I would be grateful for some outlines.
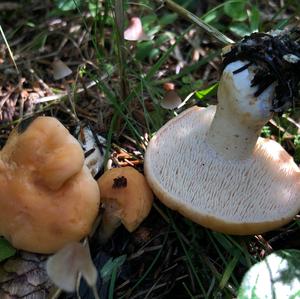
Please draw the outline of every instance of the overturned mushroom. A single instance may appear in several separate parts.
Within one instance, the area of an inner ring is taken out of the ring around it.
[[[13,246],[19,249],[41,253],[52,253],[59,249],[69,242],[79,240],[89,233],[98,212],[100,197],[97,183],[92,177],[86,167],[83,166],[84,156],[81,148],[76,139],[71,136],[66,128],[55,118],[47,117],[39,117],[22,121],[9,137],[5,146],[0,153],[0,234],[10,241]]]
[[[161,201],[171,208],[177,210],[185,216],[202,225],[221,232],[240,235],[260,233],[276,228],[290,221],[300,209],[300,170],[286,151],[275,141],[259,138],[261,128],[272,116],[274,110],[282,112],[282,91],[278,86],[285,84],[286,80],[281,82],[267,57],[266,62],[263,61],[263,51],[252,49],[251,54],[244,50],[251,46],[277,45],[271,36],[255,35],[233,48],[232,59],[227,58],[231,56],[227,53],[226,64],[220,82],[218,92],[218,105],[205,108],[193,107],[182,113],[162,127],[150,142],[145,155],[145,173],[151,187]],[[286,66],[277,62],[283,58],[277,53],[285,47],[274,48],[274,61],[283,66],[281,78],[292,77],[288,92],[288,105],[299,79],[298,66]],[[284,44],[288,49],[290,44],[296,45],[290,41]],[[271,39],[266,42],[264,38]]]
[[[122,223],[128,231],[133,232],[148,215],[151,209],[153,200],[153,194],[144,176],[135,169],[128,166],[126,167],[118,168],[114,168],[107,171],[98,179],[98,182],[101,194],[101,201],[104,207],[104,211],[99,234],[100,242],[105,243],[118,226]]]

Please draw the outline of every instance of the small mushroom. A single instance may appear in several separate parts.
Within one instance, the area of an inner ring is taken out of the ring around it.
[[[129,232],[133,232],[148,215],[151,209],[153,200],[153,194],[144,176],[133,167],[127,166],[128,167],[117,168],[113,168],[107,171],[98,179],[98,183],[101,194],[101,200],[104,210],[99,236],[101,243],[105,243],[121,223],[122,223]]]
[[[130,41],[136,41],[149,40],[149,38],[145,33],[143,29],[141,19],[138,17],[132,17],[130,20],[128,28],[124,31],[124,39]]]
[[[175,90],[171,90],[166,92],[163,99],[160,104],[162,108],[172,110],[177,108],[182,102],[181,98],[179,96]]]
[[[58,59],[56,60],[54,60],[52,64],[53,72],[53,74],[54,80],[58,80],[63,79],[68,76],[72,73],[72,70],[62,61]]]
[[[178,107],[182,102],[181,98],[179,96],[175,90],[175,84],[174,84],[170,82],[166,82],[165,84],[164,82],[163,88],[165,91],[164,97],[160,103],[160,104],[162,108],[172,110]]]
[[[250,63],[246,60],[246,56],[241,54],[245,61],[236,60],[225,67],[220,82],[218,92],[218,105],[206,108],[192,107],[170,121],[159,130],[149,143],[145,157],[145,174],[152,189],[161,201],[171,208],[178,211],[192,220],[204,226],[220,232],[243,235],[260,233],[277,228],[289,222],[300,210],[300,170],[291,157],[279,144],[274,141],[258,137],[263,126],[273,115],[273,100],[275,91],[280,93],[280,89],[276,88],[278,82],[268,82],[259,80],[255,75],[263,73],[270,77],[270,73],[258,72],[260,60],[256,63]],[[260,37],[255,35],[254,42],[246,44],[251,48]],[[290,68],[285,75],[292,72]],[[234,51],[240,51],[238,46]],[[297,67],[295,71],[297,77]]]
[[[48,259],[46,265],[46,270],[48,275],[55,284],[57,286],[61,289],[68,292],[74,292],[76,289],[76,284],[78,280],[79,273],[83,276],[88,285],[94,289],[95,289],[98,275],[97,270],[92,260],[88,246],[84,246],[82,243],[76,242],[72,242],[63,247]]]
[[[52,253],[63,247],[67,243],[80,240],[90,232],[94,221],[98,213],[100,197],[98,185],[84,165],[84,155],[79,143],[57,119],[50,117],[38,117],[38,118],[24,120],[13,130],[0,154],[0,233],[16,248],[39,253]]]

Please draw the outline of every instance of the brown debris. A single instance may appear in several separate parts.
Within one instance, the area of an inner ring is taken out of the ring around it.
[[[31,254],[20,250],[19,255],[0,264],[0,299],[17,299],[25,297],[32,299],[37,298],[42,299],[46,299],[50,292],[52,287],[52,284],[45,271],[45,265],[46,257],[45,255]]]

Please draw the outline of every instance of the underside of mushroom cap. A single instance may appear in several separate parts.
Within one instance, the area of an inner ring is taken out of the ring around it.
[[[215,114],[215,105],[208,108],[193,107],[187,110],[161,128],[149,143],[145,158],[145,173],[148,181],[154,192],[163,203],[194,221],[208,228],[225,233],[243,235],[261,233],[282,226],[291,220],[300,209],[300,171],[290,155],[277,143],[271,140],[259,138],[252,157],[245,160],[226,160],[206,143],[205,137]]]

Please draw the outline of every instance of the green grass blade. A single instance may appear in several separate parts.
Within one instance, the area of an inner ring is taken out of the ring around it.
[[[14,58],[13,54],[11,50],[8,42],[5,35],[1,25],[0,26],[0,32],[5,44],[7,48],[12,61],[17,72],[20,73]]]
[[[179,230],[175,224],[175,223],[172,216],[169,211],[168,211],[172,226],[174,230],[181,245],[187,259],[187,263],[191,269],[195,277],[199,287],[201,290],[204,298],[208,298],[206,292],[202,283],[198,275],[193,263],[189,254],[185,246],[181,236]]]
[[[163,251],[164,248],[167,242],[169,234],[169,229],[165,234],[165,236],[162,245],[152,262],[148,268],[140,278],[134,285],[131,289],[131,292],[138,287],[141,283],[148,275],[154,267],[158,260],[158,259]],[[128,296],[127,295],[127,294],[126,294],[122,296],[118,299],[122,299]]]
[[[166,6],[176,12],[183,17],[187,19],[198,26],[208,34],[217,40],[222,44],[225,45],[230,44],[235,42],[215,28],[206,23],[198,17],[181,6],[177,4],[171,0],[166,0],[164,1],[166,5]]]
[[[241,253],[240,251],[236,250],[234,253],[233,257],[229,262],[226,267],[220,282],[219,285],[221,289],[225,289],[224,288],[232,276],[234,270],[239,260]]]
[[[110,283],[109,290],[108,298],[111,299],[115,298],[114,297],[113,294],[114,296],[114,290],[117,274],[118,269],[119,268],[115,267],[112,272]]]

